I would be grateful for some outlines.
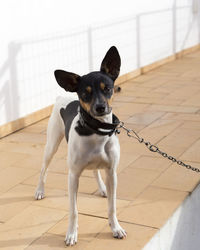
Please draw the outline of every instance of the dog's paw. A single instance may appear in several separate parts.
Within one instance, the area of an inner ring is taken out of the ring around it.
[[[107,197],[107,192],[106,187],[102,189],[99,189],[99,192],[102,197]]]
[[[72,231],[74,232],[69,232],[66,234],[65,243],[67,246],[72,246],[76,244],[77,242],[77,230]]]
[[[125,230],[120,226],[117,227],[112,229],[114,239],[115,238],[122,239],[128,236],[127,235],[127,234]]]
[[[35,198],[36,200],[40,200],[44,198],[45,194],[44,193],[44,189],[37,189],[35,193]]]

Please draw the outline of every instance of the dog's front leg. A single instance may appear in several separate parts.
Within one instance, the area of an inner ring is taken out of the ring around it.
[[[112,168],[107,170],[106,171],[106,184],[108,200],[108,216],[109,224],[113,233],[113,236],[116,238],[122,239],[123,238],[127,235],[125,231],[120,225],[117,218],[116,213],[116,197],[117,181],[117,177],[116,170]]]
[[[77,243],[78,225],[78,220],[77,201],[77,194],[79,182],[79,178],[80,174],[75,173],[70,170],[69,169],[68,181],[68,185],[69,203],[69,222],[68,229],[65,240],[67,246],[71,246]]]

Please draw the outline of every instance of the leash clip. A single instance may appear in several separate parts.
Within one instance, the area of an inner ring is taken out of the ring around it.
[[[119,129],[115,129],[115,134],[120,134],[121,131]]]

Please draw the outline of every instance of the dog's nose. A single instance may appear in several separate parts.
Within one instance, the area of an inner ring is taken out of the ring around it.
[[[96,105],[96,112],[99,114],[103,114],[105,111],[105,107],[106,109],[105,105],[99,104],[100,105]]]

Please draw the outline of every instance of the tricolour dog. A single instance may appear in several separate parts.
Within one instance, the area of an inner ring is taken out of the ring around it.
[[[61,70],[55,70],[55,77],[59,85],[68,92],[76,92],[78,94],[72,93],[68,93],[66,97],[58,97],[54,106],[53,111],[49,120],[47,132],[47,142],[45,148],[43,163],[39,181],[35,195],[36,200],[44,199],[44,187],[47,168],[61,141],[65,135],[68,142],[68,155],[67,159],[69,168],[68,179],[69,205],[69,223],[65,241],[67,245],[73,245],[77,243],[78,216],[76,200],[80,175],[84,169],[92,169],[96,178],[101,196],[108,196],[108,220],[114,237],[121,239],[126,237],[126,233],[119,223],[116,214],[116,197],[117,179],[116,170],[120,156],[120,148],[118,139],[116,135],[116,130],[119,120],[112,112],[111,104],[114,90],[114,82],[119,74],[121,64],[121,60],[117,50],[114,46],[109,49],[104,58],[101,65],[100,71],[95,71],[83,76]],[[99,170],[103,168],[106,173],[106,187],[104,184]]]

